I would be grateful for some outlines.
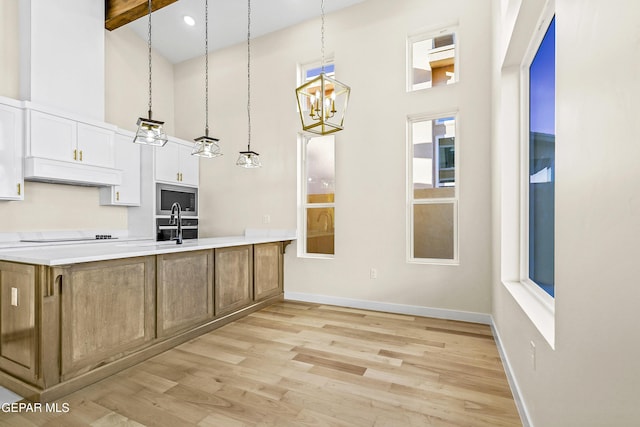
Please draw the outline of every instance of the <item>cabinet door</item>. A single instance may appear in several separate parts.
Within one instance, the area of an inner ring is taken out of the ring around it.
[[[193,147],[181,145],[179,145],[180,159],[180,180],[181,184],[197,187],[199,183],[199,157],[191,155]]]
[[[76,122],[64,118],[33,110],[30,110],[30,138],[28,142],[30,149],[28,155],[35,157],[66,161],[73,161],[79,158],[77,150],[77,129]]]
[[[111,130],[79,122],[77,125],[77,138],[78,160],[85,164],[93,166],[98,166],[112,168],[114,167],[114,136],[115,132]]]
[[[23,110],[10,106],[0,104],[0,151],[2,154],[0,157],[0,200],[22,200],[24,197],[23,162]]]
[[[155,147],[155,175],[156,181],[175,183],[179,183],[179,168],[180,156],[179,145],[171,142],[169,142],[163,147]]]
[[[216,316],[223,315],[249,305],[253,299],[253,256],[252,245],[215,249],[215,296]]]
[[[154,338],[155,324],[154,286],[155,280],[155,257],[144,257],[109,261],[103,261],[74,265],[64,270],[60,295],[61,304],[60,323],[61,345],[61,381],[68,379],[117,359],[147,345]]]
[[[168,336],[213,318],[213,250],[157,255],[157,333],[158,337]]]
[[[132,142],[133,137],[121,134],[116,134],[114,142],[115,168],[122,170],[122,184],[118,186],[101,188],[101,204],[129,206],[140,206],[141,200],[141,146]]]
[[[35,266],[28,265],[0,262],[0,368],[30,382],[34,381],[37,373],[36,364],[36,355],[35,300]]]
[[[282,293],[282,242],[267,243],[254,245],[254,300],[256,301],[277,295]]]

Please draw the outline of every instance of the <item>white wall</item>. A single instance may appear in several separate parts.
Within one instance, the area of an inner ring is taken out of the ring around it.
[[[333,260],[297,259],[295,246],[286,250],[285,291],[371,301],[485,313],[490,313],[490,85],[490,1],[401,0],[391,4],[384,0],[372,0],[326,16],[326,51],[335,57],[337,78],[351,86],[352,92],[345,130],[336,135],[336,254]],[[246,45],[235,46],[212,55],[210,110],[213,135],[220,137],[224,157],[201,161],[200,190],[202,235],[209,236],[241,233],[245,227],[263,227],[263,214],[271,215],[271,228],[296,228],[296,190],[297,138],[300,126],[295,104],[296,65],[320,59],[319,19],[252,41],[252,148],[260,153],[264,166],[258,170],[244,170],[234,166],[238,151],[246,148]],[[460,215],[460,266],[410,265],[406,263],[406,216],[405,197],[406,116],[411,114],[453,111],[459,109]],[[459,23],[460,83],[416,93],[406,93],[406,37],[413,32]],[[175,66],[177,136],[188,139],[201,135],[204,129],[203,61],[202,57]],[[377,280],[368,279],[371,267],[379,269]]]
[[[30,182],[25,182],[25,201],[0,202],[0,232],[42,231],[51,230],[127,230],[127,207],[99,206],[99,193],[98,188]],[[147,44],[127,28],[122,28],[112,32],[105,32],[105,57],[104,61],[106,85],[105,92],[105,120],[125,129],[135,130],[137,117],[147,115],[148,85]],[[18,28],[19,0],[1,0],[0,5],[0,52],[2,59],[2,71],[0,75],[0,95],[19,99],[20,71],[18,59],[19,55],[20,33]],[[154,117],[165,120],[169,133],[174,130],[173,65],[161,56],[154,53],[153,60],[153,99]],[[71,66],[62,61],[57,65],[62,75]],[[55,51],[64,51],[66,46],[56,46]],[[71,26],[75,21],[67,19],[64,25]],[[82,68],[82,72],[89,73],[91,68]],[[103,22],[98,22],[99,28],[103,28]]]
[[[637,282],[640,272],[640,251],[637,241],[640,231],[640,174],[638,166],[640,146],[637,141],[640,125],[637,116],[640,111],[640,56],[638,52],[640,5],[634,0],[618,1],[615,7],[597,0],[556,0],[557,137],[556,152],[556,247],[555,350],[550,347],[502,283],[517,274],[518,201],[513,181],[517,180],[518,82],[512,66],[522,54],[521,46],[529,40],[543,5],[543,1],[510,1],[520,7],[512,34],[508,25],[495,28],[494,52],[506,52],[506,56],[496,55],[494,79],[494,189],[494,244],[493,316],[533,425],[546,427],[635,426],[640,418],[638,391],[640,387],[640,345],[638,341],[637,304],[640,294]],[[530,341],[536,344],[536,367],[531,366]]]

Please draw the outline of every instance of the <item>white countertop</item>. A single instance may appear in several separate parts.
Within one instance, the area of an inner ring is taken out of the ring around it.
[[[253,235],[221,237],[183,240],[183,244],[177,245],[175,241],[157,242],[153,240],[120,240],[72,244],[31,244],[27,247],[22,246],[0,249],[0,260],[51,266],[143,256],[217,248],[282,241],[297,239],[295,232],[270,235]]]

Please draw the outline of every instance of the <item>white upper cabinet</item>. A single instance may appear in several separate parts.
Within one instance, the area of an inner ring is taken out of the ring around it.
[[[87,165],[114,168],[114,128],[101,127],[34,110],[30,110],[30,156],[66,161],[81,162]]]
[[[109,187],[104,187],[100,189],[100,204],[105,205],[130,206],[140,206],[141,200],[141,145],[133,143],[134,134],[129,132],[119,130],[115,137],[114,153],[115,155],[115,167],[122,171],[122,181],[121,185]]]
[[[121,185],[121,172],[116,168],[114,158],[114,148],[115,126],[81,119],[39,108],[27,102],[26,117],[26,139],[25,179],[96,185]]]
[[[163,147],[155,147],[155,181],[198,187],[199,179],[199,157],[191,155],[193,145],[187,145],[186,141],[182,141],[171,137],[168,143]]]
[[[0,99],[0,200],[24,200],[23,162],[22,162],[23,150],[23,109],[13,105],[9,100],[5,103],[4,99]]]
[[[115,134],[113,129],[108,129],[79,122],[77,124],[77,147],[79,156],[79,160],[89,165],[111,168],[115,167],[118,168],[114,160],[114,140]]]

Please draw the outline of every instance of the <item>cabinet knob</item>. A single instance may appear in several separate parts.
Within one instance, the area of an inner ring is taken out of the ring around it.
[[[77,160],[78,151],[79,150],[75,149],[73,151],[73,160]]]
[[[120,191],[116,192],[116,201],[119,201],[119,192]]]
[[[182,183],[183,179],[183,175],[184,174],[180,173],[180,180]]]
[[[176,177],[177,181],[180,181],[180,174],[178,171],[177,175],[177,179]]]
[[[18,183],[17,186],[17,194],[20,195],[21,195],[21,183]]]
[[[82,161],[83,161],[83,152],[81,149],[79,152],[79,160]]]

